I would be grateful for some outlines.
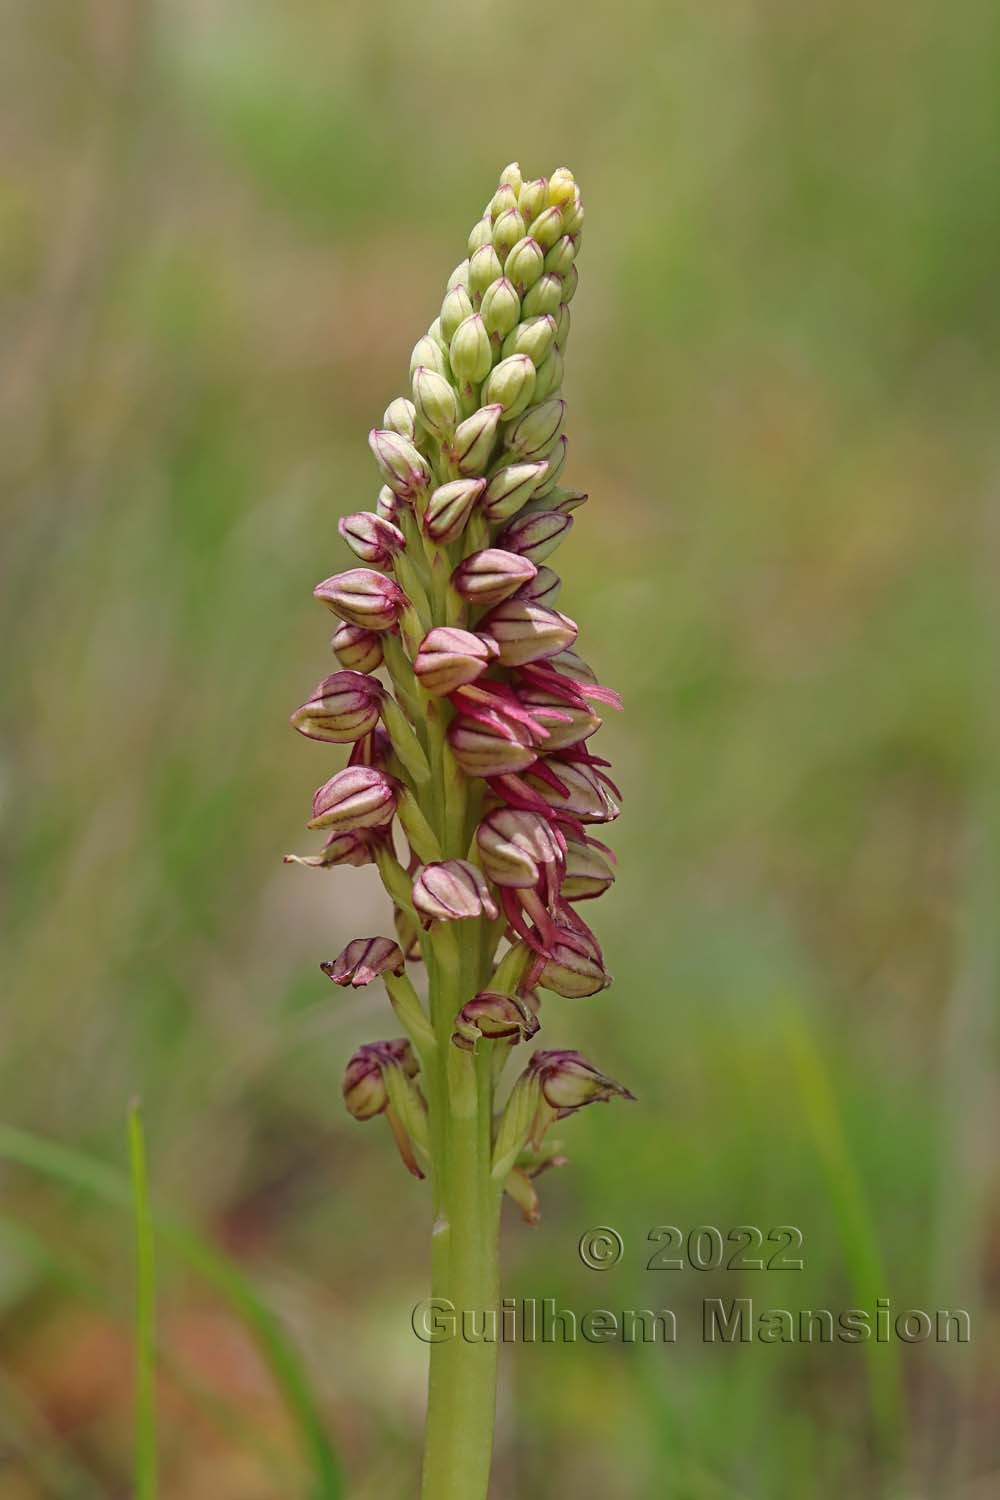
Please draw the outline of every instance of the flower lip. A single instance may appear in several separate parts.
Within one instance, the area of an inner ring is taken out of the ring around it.
[[[404,972],[405,962],[402,951],[396,942],[384,937],[357,938],[348,943],[335,960],[325,962],[320,965],[321,970],[338,986],[364,987],[387,970],[393,974],[400,975]]]

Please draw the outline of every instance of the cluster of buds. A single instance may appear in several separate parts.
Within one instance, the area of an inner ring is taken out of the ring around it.
[[[351,1059],[343,1088],[349,1110],[361,1120],[385,1113],[412,1171],[427,1148],[427,1105],[416,1081],[419,1070],[448,1069],[443,1054],[492,1052],[494,1083],[513,1048],[539,1031],[540,990],[573,1000],[593,995],[611,983],[599,942],[577,909],[613,884],[615,857],[592,829],[617,817],[619,793],[590,744],[605,708],[622,706],[576,652],[577,625],[556,606],[562,582],[547,561],[569,532],[586,494],[562,486],[567,447],[562,383],[584,214],[578,187],[566,168],[529,182],[512,163],[469,236],[468,253],[449,277],[439,314],[412,350],[409,394],[393,400],[369,440],[382,485],[373,510],[348,515],[338,529],[360,564],[319,584],[314,595],[339,619],[332,644],[340,669],[324,678],[290,720],[304,737],[352,746],[348,763],[315,792],[310,826],[328,834],[319,853],[288,859],[319,868],[374,862],[393,902],[396,938],[355,939],[325,970],[337,984],[357,986],[380,976],[408,1039],[365,1046]],[[542,1136],[550,1123],[589,1102],[628,1094],[573,1051],[536,1052],[495,1122],[494,1175],[534,1218],[538,1210],[530,1179],[556,1158],[542,1156]],[[406,965],[468,935],[478,966],[476,981],[447,1016],[437,1014],[432,973],[430,1014],[406,975]]]

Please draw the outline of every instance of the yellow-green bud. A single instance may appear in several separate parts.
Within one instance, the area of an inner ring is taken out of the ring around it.
[[[487,212],[476,224],[470,233],[468,241],[468,252],[470,259],[479,248],[491,244],[492,240],[492,222]]]
[[[491,372],[484,385],[482,393],[483,404],[500,404],[503,408],[505,420],[517,415],[531,402],[536,380],[536,370],[529,357],[518,354],[502,360]]]
[[[537,366],[536,386],[533,399],[537,402],[544,401],[560,390],[562,384],[564,369],[563,353],[554,345],[541,364]]]
[[[481,407],[457,427],[452,447],[452,455],[462,476],[480,475],[484,472],[493,451],[503,410],[499,403]]]
[[[506,428],[504,446],[519,457],[533,461],[548,457],[561,435],[564,423],[566,404],[557,398],[538,404],[534,404]]]
[[[525,296],[522,303],[522,316],[526,318],[548,314],[556,315],[565,296],[565,287],[568,280],[546,272],[530,289]]]
[[[423,367],[431,370],[442,376],[447,377],[447,366],[445,356],[438,342],[428,334],[418,340],[412,351],[410,362],[410,376],[412,380],[418,368]]]
[[[490,372],[493,352],[488,332],[481,314],[473,313],[464,318],[454,331],[450,347],[450,362],[453,373],[459,381],[477,383],[483,381]]]
[[[548,196],[548,180],[542,177],[523,184],[518,196],[518,206],[527,223],[531,223],[547,206]]]
[[[548,189],[548,203],[561,209],[567,204],[572,202],[577,195],[577,188],[573,174],[568,168],[560,167],[554,172],[549,180]]]
[[[467,257],[455,267],[448,280],[446,289],[450,291],[459,286],[468,291],[468,278],[469,262]]]
[[[477,249],[470,257],[469,280],[469,288],[474,306],[478,306],[489,285],[503,275],[503,268],[491,241]]]
[[[385,410],[383,422],[384,428],[391,429],[408,439],[412,441],[415,429],[414,425],[415,411],[413,403],[405,397],[396,397]]]
[[[521,170],[518,162],[513,162],[504,168],[499,180],[501,185],[510,185],[516,196],[520,193],[523,181]]]
[[[578,192],[572,203],[564,209],[564,229],[566,233],[579,238],[584,222],[584,208]]]
[[[430,325],[427,332],[427,336],[433,340],[438,346],[442,353],[447,356],[448,345],[441,332],[440,317],[437,317]]]
[[[525,221],[515,206],[503,213],[494,224],[493,233],[493,245],[501,262],[505,262],[509,252],[525,234]]]
[[[413,375],[413,393],[416,409],[420,419],[429,430],[441,439],[448,439],[454,434],[459,418],[458,402],[454,389],[444,376],[424,366],[418,366]]]
[[[560,352],[564,352],[567,344],[571,326],[571,317],[569,307],[565,301],[560,306],[557,316],[557,330],[555,338],[555,343]]]
[[[575,264],[568,271],[563,279],[562,294],[562,301],[567,304],[572,300],[577,288],[579,277],[578,269]]]
[[[441,308],[440,321],[441,333],[450,346],[455,332],[464,319],[468,318],[473,311],[470,296],[463,287],[452,288],[446,295]]]
[[[492,222],[494,226],[503,215],[511,210],[517,210],[517,194],[509,184],[501,184],[491,199],[489,211]]]
[[[569,442],[565,436],[561,436],[547,457],[548,470],[535,491],[535,498],[539,499],[550,494],[556,486],[565,464]]]
[[[480,310],[487,332],[498,339],[505,337],[517,324],[520,314],[520,299],[510,279],[504,276],[490,285],[483,296]]]
[[[523,237],[510,249],[505,262],[504,273],[513,286],[519,297],[523,297],[525,293],[543,274],[544,266],[544,253],[540,246],[530,237]]]
[[[518,353],[527,354],[538,369],[553,343],[557,326],[555,318],[550,315],[522,321],[507,337],[502,346],[502,354],[505,358]]]
[[[575,261],[577,249],[577,244],[573,237],[563,234],[546,253],[544,265],[545,270],[561,276],[565,276]]]
[[[551,206],[544,210],[530,223],[529,234],[545,251],[549,250],[564,233],[563,217],[559,208]]]

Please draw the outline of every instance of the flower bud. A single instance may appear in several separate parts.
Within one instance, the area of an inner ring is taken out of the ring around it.
[[[397,783],[380,769],[366,766],[348,766],[331,777],[316,793],[313,800],[313,816],[308,826],[312,828],[332,828],[339,832],[350,832],[387,826],[393,820],[398,792]]]
[[[517,208],[517,194],[511,185],[501,182],[491,200],[488,212],[494,225],[503,214]]]
[[[567,304],[571,302],[578,286],[579,274],[577,266],[574,264],[567,272],[563,278],[562,287],[562,299],[563,303]]]
[[[426,461],[411,442],[390,429],[373,429],[369,436],[369,445],[389,487],[400,499],[409,502],[426,488],[431,479],[431,472]]]
[[[541,402],[555,395],[561,388],[564,376],[564,363],[562,354],[559,349],[553,346],[537,369],[535,400]]]
[[[446,290],[450,291],[457,287],[461,287],[467,292],[468,286],[469,261],[467,257],[455,267],[448,279]]]
[[[316,587],[313,595],[346,622],[376,631],[391,629],[408,605],[407,597],[393,579],[369,569],[351,569],[326,580]]]
[[[426,925],[435,920],[451,921],[477,918],[484,915],[493,920],[498,916],[498,909],[491,895],[486,879],[476,866],[464,860],[449,860],[422,865],[415,876],[412,891],[413,906]]]
[[[409,1171],[419,1178],[424,1175],[416,1160],[414,1144],[426,1151],[426,1107],[412,1080],[420,1068],[408,1039],[369,1044],[360,1048],[349,1061],[343,1083],[343,1096],[348,1110],[356,1119],[364,1121],[385,1113],[402,1158]]]
[[[510,207],[498,217],[494,223],[492,240],[493,246],[501,263],[505,263],[507,257],[512,247],[522,239],[525,233],[525,221],[515,206]]]
[[[408,440],[413,441],[415,429],[415,410],[412,402],[404,397],[397,397],[387,406],[383,419],[384,427],[393,430]]]
[[[514,598],[494,607],[481,622],[481,629],[495,639],[500,649],[499,661],[503,666],[514,667],[551,656],[573,644],[578,634],[576,624],[563,614],[534,603]]]
[[[490,241],[482,245],[470,256],[469,279],[469,288],[474,308],[478,306],[486,290],[492,282],[502,277],[503,269],[499,258],[492,244],[492,225],[490,225]]]
[[[607,1101],[613,1097],[635,1100],[630,1091],[595,1068],[578,1051],[564,1050],[537,1051],[528,1063],[538,1080],[544,1101],[561,1118],[590,1103]]]
[[[342,518],[338,522],[338,529],[343,539],[355,554],[365,562],[378,569],[391,569],[393,559],[406,547],[405,537],[402,531],[390,521],[369,512],[359,512]]]
[[[554,205],[550,205],[539,214],[529,225],[529,234],[544,251],[548,251],[564,233],[562,210]]]
[[[372,863],[372,850],[362,832],[333,832],[318,855],[308,856],[284,855],[283,863],[315,868],[331,868],[342,864],[359,867]]]
[[[537,367],[541,365],[553,343],[557,325],[554,317],[546,317],[530,319],[519,324],[504,340],[501,351],[504,358],[519,353],[527,355]]]
[[[353,743],[371,731],[379,721],[384,690],[378,680],[358,672],[344,670],[330,675],[320,683],[308,701],[291,716],[290,722],[297,731],[306,737],[330,743]]]
[[[571,315],[569,307],[563,300],[557,314],[557,330],[554,343],[560,352],[564,352],[569,336],[571,325]]]
[[[482,406],[457,427],[451,453],[462,475],[480,475],[487,466],[495,444],[503,409],[499,404]]]
[[[597,898],[610,888],[615,879],[615,861],[611,852],[595,840],[588,839],[583,842],[567,836],[565,871],[560,888],[560,895],[564,900],[573,902]]]
[[[456,761],[469,775],[486,777],[517,773],[533,765],[538,756],[526,726],[496,715],[482,720],[460,714],[452,722],[448,730],[447,737]]]
[[[526,221],[530,223],[540,214],[547,205],[548,197],[548,180],[542,177],[523,184],[518,196],[518,206]]]
[[[565,537],[573,524],[572,516],[555,511],[537,511],[524,515],[520,515],[497,537],[498,544],[508,550],[530,559],[537,564],[550,555]]]
[[[557,811],[567,813],[582,823],[603,823],[613,821],[619,816],[620,810],[604,781],[591,766],[582,761],[553,760],[547,763],[549,771],[557,777],[561,789],[542,778],[532,779],[532,785],[546,803]]]
[[[482,391],[482,404],[499,403],[503,408],[504,418],[509,419],[520,413],[531,401],[536,380],[536,372],[532,361],[525,355],[515,355],[500,361],[493,369],[487,378]]]
[[[544,605],[553,609],[562,589],[562,579],[550,568],[543,566],[536,569],[535,577],[525,582],[517,591],[517,598]]]
[[[445,353],[439,342],[428,334],[420,338],[415,345],[411,354],[409,370],[411,383],[418,369],[427,368],[447,379],[448,367]]]
[[[504,267],[504,274],[510,281],[518,297],[523,298],[528,290],[536,283],[543,274],[545,254],[540,245],[531,236],[524,236],[512,246],[507,256]]]
[[[521,458],[533,461],[547,457],[557,442],[562,432],[565,417],[566,403],[557,397],[539,404],[533,405],[506,428],[503,445]]]
[[[401,502],[388,485],[383,485],[380,489],[376,503],[376,513],[382,519],[396,524],[401,510]]]
[[[454,541],[463,531],[471,512],[486,488],[486,482],[482,479],[467,478],[450,482],[434,490],[429,499],[423,521],[424,531],[435,540],[444,544]]]
[[[366,986],[381,974],[388,971],[396,975],[402,975],[405,968],[404,956],[397,943],[385,937],[356,938],[346,946],[335,960],[322,963],[319,968],[339,987],[350,986],[354,988]]]
[[[549,180],[547,197],[549,203],[561,208],[573,201],[578,192],[577,186],[573,174],[568,168],[560,167],[552,175]]]
[[[559,696],[534,687],[521,687],[518,692],[521,701],[549,731],[549,736],[545,743],[546,752],[564,749],[583,742],[592,736],[601,726],[603,721],[584,703],[572,703]]]
[[[440,324],[442,336],[449,345],[457,328],[472,312],[472,304],[468,293],[463,287],[456,287],[447,292],[442,305],[440,317]]]
[[[516,197],[520,193],[523,181],[520,167],[517,162],[512,162],[505,167],[499,178],[500,185],[510,185]]]
[[[589,499],[588,493],[575,490],[557,489],[546,495],[545,502],[546,508],[564,514],[568,514],[579,507]]]
[[[575,261],[577,250],[577,243],[572,236],[564,234],[552,246],[545,255],[544,268],[546,272],[561,276],[565,276]]]
[[[540,500],[551,493],[556,487],[565,464],[568,451],[568,439],[564,436],[560,436],[549,452],[547,459],[548,469],[544,477],[535,490],[535,498]]]
[[[541,986],[565,998],[586,998],[608,987],[612,981],[604,966],[601,950],[594,935],[582,923],[580,928],[557,925],[546,947],[546,956],[534,981]]]
[[[568,278],[564,279],[550,273],[544,273],[531,287],[526,293],[522,302],[522,317],[531,317],[549,314],[556,315],[564,298],[564,287]]]
[[[356,672],[368,674],[374,672],[382,665],[383,657],[382,643],[378,632],[345,623],[339,626],[332,637],[331,646],[342,667]]]
[[[470,233],[467,246],[470,262],[470,288],[471,286],[471,259],[479,249],[491,245],[492,241],[492,221],[488,212],[478,221]]]
[[[565,232],[579,239],[582,232],[584,221],[584,208],[578,190],[572,202],[563,209]]]
[[[510,464],[496,472],[490,480],[483,499],[483,511],[487,519],[494,524],[507,521],[519,511],[535,493],[547,473],[548,464],[544,461]]]
[[[419,366],[413,374],[413,395],[418,416],[428,430],[445,441],[454,434],[459,418],[458,401],[453,387],[444,376],[424,366]]]
[[[452,575],[452,585],[460,595],[483,607],[497,604],[510,597],[535,577],[536,569],[530,560],[498,548],[488,548],[472,554],[463,561]]]
[[[563,856],[561,837],[546,819],[530,811],[500,806],[485,815],[477,828],[476,837],[479,854],[485,873],[499,886],[514,889],[529,889],[538,885],[545,867],[560,867]]]
[[[492,365],[493,349],[481,314],[475,313],[465,318],[455,329],[450,346],[450,360],[453,373],[457,380],[464,382],[478,383],[484,380],[489,373]]]
[[[434,628],[424,637],[413,664],[415,673],[425,690],[435,696],[446,696],[461,686],[475,681],[498,654],[493,640],[456,627],[440,626]]]
[[[533,1037],[539,1029],[538,1018],[522,1001],[514,997],[483,990],[457,1012],[454,1023],[455,1028],[451,1039],[454,1045],[464,1050],[475,1052],[479,1040],[512,1040],[516,1043]]]
[[[517,323],[520,315],[520,299],[511,281],[505,275],[490,285],[483,296],[480,310],[487,332],[497,339],[503,339]]]

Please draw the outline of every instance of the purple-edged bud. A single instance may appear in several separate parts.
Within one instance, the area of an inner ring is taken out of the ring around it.
[[[371,731],[378,722],[385,691],[376,679],[358,672],[345,670],[330,675],[321,682],[307,701],[290,718],[291,725],[303,736],[330,743],[353,743]]]
[[[586,927],[577,928],[557,924],[546,945],[546,956],[533,980],[540,986],[565,998],[586,998],[608,987],[612,981],[604,966],[603,955],[595,937]]]
[[[411,353],[409,371],[411,382],[418,368],[427,368],[446,378],[448,373],[448,365],[445,352],[438,340],[429,333],[418,339]]]
[[[504,358],[520,353],[526,354],[536,366],[536,372],[542,364],[554,342],[554,338],[557,326],[556,319],[550,315],[543,317],[529,319],[520,323],[507,336],[503,343],[501,351]]]
[[[546,752],[564,749],[583,742],[597,732],[603,722],[587,705],[568,702],[565,698],[534,687],[518,687],[519,700],[550,732],[544,746]]]
[[[537,564],[550,555],[559,545],[573,525],[572,516],[554,511],[539,511],[518,517],[501,533],[497,540],[505,549],[530,559]]]
[[[310,828],[331,828],[343,833],[383,827],[391,823],[395,812],[399,788],[395,780],[379,769],[369,766],[349,766],[338,772],[319,788],[314,796]]]
[[[598,1070],[578,1052],[570,1050],[548,1050],[536,1052],[529,1061],[529,1067],[538,1079],[544,1101],[561,1118],[590,1103],[607,1101],[614,1097],[632,1100],[636,1097],[626,1088]]]
[[[542,460],[536,462],[518,463],[506,466],[497,471],[490,480],[483,499],[483,513],[490,522],[496,524],[510,520],[532,497],[543,482],[548,470],[547,461]]]
[[[405,960],[401,949],[392,939],[378,937],[353,939],[334,960],[325,962],[320,965],[322,972],[337,985],[343,987],[350,986],[356,988],[366,986],[381,974],[388,971],[396,975],[404,974]]]
[[[445,544],[452,542],[462,533],[473,509],[486,488],[485,479],[466,478],[450,482],[434,490],[429,499],[423,519],[424,531],[436,541]]]
[[[405,549],[406,543],[404,533],[390,521],[370,512],[357,512],[342,518],[338,522],[338,530],[350,549],[363,561],[376,568],[383,569],[391,568],[394,557]]]
[[[452,575],[452,585],[461,596],[482,607],[498,604],[510,597],[535,577],[537,571],[533,562],[525,558],[498,548],[488,548],[472,554],[461,563]]]
[[[546,494],[544,504],[537,507],[568,514],[577,509],[589,500],[589,493],[576,490],[557,489]]]
[[[449,860],[441,862],[425,864],[415,874],[412,890],[412,904],[424,923],[470,919],[485,916],[494,921],[499,914],[483,873],[475,865],[463,860]]]
[[[548,203],[548,179],[544,177],[524,182],[518,196],[518,205],[527,222],[531,222],[541,213]]]
[[[529,234],[546,253],[563,234],[564,228],[562,210],[553,204],[538,215],[529,225]]]
[[[572,299],[577,289],[579,278],[578,267],[574,264],[564,276],[562,286],[562,299],[564,303],[568,304]]]
[[[412,401],[404,397],[396,397],[386,409],[383,418],[384,428],[393,430],[401,436],[412,441],[415,433],[415,409]]]
[[[541,277],[544,271],[544,252],[540,246],[533,238],[526,236],[517,241],[510,249],[505,264],[504,273],[511,283],[519,298],[523,298],[528,289]]]
[[[467,245],[471,269],[471,259],[480,248],[492,244],[492,220],[488,211],[473,227],[468,239]]]
[[[498,403],[480,408],[458,426],[452,445],[452,455],[461,474],[465,476],[481,475],[488,465],[495,445],[503,409]]]
[[[299,865],[312,868],[330,868],[340,865],[359,867],[372,863],[373,857],[371,849],[363,834],[359,832],[335,832],[329,838],[318,855],[304,856],[290,854],[283,856],[283,863]]]
[[[393,743],[385,729],[380,724],[353,745],[348,761],[348,766],[367,766],[388,772],[394,751]],[[390,695],[386,694],[383,705],[383,714],[388,703],[392,702]]]
[[[453,436],[459,420],[458,400],[454,389],[445,376],[424,366],[419,366],[414,372],[412,380],[413,397],[418,416],[426,428],[441,440],[448,440]]]
[[[419,1064],[407,1039],[367,1044],[359,1048],[348,1063],[343,1082],[343,1096],[349,1112],[358,1120],[367,1120],[385,1111],[390,1102],[384,1079],[389,1068],[399,1068],[406,1078],[414,1078],[419,1070]]]
[[[489,285],[483,296],[480,311],[483,321],[488,333],[497,340],[502,340],[517,324],[520,314],[520,299],[510,279],[505,276]]]
[[[504,437],[505,446],[519,456],[529,460],[537,460],[546,458],[562,434],[566,408],[565,401],[555,398],[532,406],[507,427]],[[537,320],[544,323],[551,320]]]
[[[462,320],[455,329],[450,343],[450,360],[454,377],[461,382],[479,383],[484,380],[492,367],[493,351],[488,332],[481,314],[473,313]]]
[[[536,488],[535,497],[540,500],[552,493],[556,487],[565,464],[568,450],[568,439],[561,435],[553,446],[547,457],[548,469],[546,475]]]
[[[376,513],[381,519],[386,520],[393,524],[397,523],[403,504],[388,485],[383,485],[380,489],[376,502]]]
[[[572,320],[569,307],[564,301],[560,306],[557,316],[557,330],[555,338],[556,349],[564,353],[570,332]]]
[[[406,596],[392,578],[368,569],[353,569],[326,580],[316,587],[313,595],[347,623],[357,625],[369,630],[382,631],[392,628],[409,604]]]
[[[547,201],[562,209],[575,200],[580,194],[573,174],[569,168],[559,167],[551,176],[548,183]]]
[[[570,235],[564,234],[552,246],[545,255],[544,267],[546,272],[561,276],[565,276],[574,263],[578,247],[575,239]]]
[[[498,220],[504,213],[517,208],[517,194],[512,185],[502,182],[491,199],[488,211],[492,222],[494,226]]]
[[[468,289],[469,261],[466,256],[454,269],[448,279],[446,289],[450,291],[457,287],[462,287],[467,293]]]
[[[493,246],[501,263],[505,263],[511,250],[522,238],[525,232],[525,222],[515,205],[505,211],[496,219],[493,229]]]
[[[516,1043],[532,1038],[539,1029],[538,1019],[522,1001],[514,997],[483,990],[457,1012],[451,1041],[460,1049],[475,1052],[479,1040],[511,1040]]]
[[[592,767],[583,762],[558,760],[549,763],[549,770],[555,773],[564,790],[559,790],[543,778],[537,778],[537,785],[532,781],[533,788],[555,810],[566,813],[583,823],[602,823],[612,821],[618,817],[620,811],[603,780]]]
[[[492,244],[492,223],[489,227],[490,241],[483,244],[470,255],[469,278],[469,290],[474,306],[478,306],[485,292],[491,283],[502,277],[503,269],[499,258]]]
[[[431,471],[425,459],[410,441],[391,429],[373,429],[369,435],[369,445],[389,487],[402,500],[410,502],[427,487],[431,480]]]
[[[440,315],[440,327],[442,336],[449,345],[455,332],[462,322],[472,314],[472,303],[467,290],[460,285],[448,290],[443,302]]]
[[[531,602],[514,598],[492,609],[480,624],[482,629],[496,640],[500,650],[499,658],[502,665],[512,667],[519,666],[554,655],[575,642],[579,630],[574,622],[559,612]]]
[[[535,401],[540,403],[551,398],[560,390],[564,376],[564,362],[562,352],[556,347],[552,347],[537,369]]]
[[[527,355],[515,355],[501,361],[493,369],[485,381],[482,391],[483,404],[499,403],[502,407],[505,419],[510,419],[519,414],[531,401],[536,380],[535,366]]]
[[[522,303],[522,317],[527,318],[549,314],[556,316],[564,296],[564,288],[569,278],[562,278],[550,273],[544,273],[531,287],[524,296]]]
[[[597,898],[610,888],[615,879],[615,857],[601,844],[594,840],[580,841],[568,836],[564,876],[560,888],[560,895],[565,900],[573,902]]]
[[[359,626],[344,623],[339,626],[332,637],[331,646],[342,667],[357,672],[368,674],[377,670],[383,663],[383,648],[379,633]]]
[[[499,181],[501,185],[509,185],[517,197],[520,193],[523,183],[523,176],[518,162],[512,162],[506,166],[500,175]]]
[[[544,818],[533,812],[500,806],[488,813],[482,820],[476,832],[477,845],[484,870],[497,885],[514,889],[527,889],[538,886],[544,866],[560,867],[562,859],[562,847],[559,834]]]
[[[459,714],[449,726],[447,737],[456,761],[467,774],[485,778],[524,771],[536,761],[537,755],[526,726],[496,715],[485,721]]]
[[[460,687],[476,680],[497,656],[497,650],[492,640],[456,627],[440,626],[432,629],[423,639],[413,664],[415,674],[426,691],[436,696],[446,696]]]
[[[524,584],[517,592],[518,598],[554,608],[562,588],[562,579],[548,566],[537,567],[535,577]]]

